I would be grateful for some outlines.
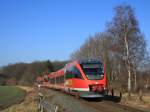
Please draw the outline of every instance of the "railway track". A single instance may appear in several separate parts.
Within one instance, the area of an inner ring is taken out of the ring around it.
[[[121,103],[116,103],[112,101],[106,100],[100,100],[102,101],[96,100],[92,100],[82,99],[78,99],[73,96],[65,94],[59,91],[49,90],[51,94],[55,95],[54,100],[60,103],[58,104],[61,105],[65,108],[69,110],[70,111],[64,111],[67,112],[81,112],[85,111],[87,112],[86,110],[90,110],[88,112],[143,112],[145,111],[138,110],[138,109],[123,105],[119,104]],[[63,101],[60,99],[64,99]],[[52,98],[51,102],[53,100]],[[80,105],[80,110],[79,108]],[[71,109],[68,109],[69,108]]]

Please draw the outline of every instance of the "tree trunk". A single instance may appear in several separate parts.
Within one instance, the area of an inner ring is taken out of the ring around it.
[[[147,78],[145,87],[146,89],[147,90],[149,86],[149,79]]]
[[[136,70],[134,70],[134,89],[135,93],[137,89],[137,79]]]
[[[128,71],[128,95],[130,98],[131,94],[131,74],[130,70],[130,66],[129,64]]]
[[[126,48],[126,57],[127,57],[127,63],[126,66],[127,66],[127,71],[128,71],[128,95],[129,95],[129,97],[131,96],[131,67],[130,67],[130,60],[129,60],[129,46],[128,46],[128,42],[127,42],[127,33],[125,29],[124,30],[125,31],[124,34],[126,34],[124,35],[125,48]],[[124,27],[125,28],[125,27]]]

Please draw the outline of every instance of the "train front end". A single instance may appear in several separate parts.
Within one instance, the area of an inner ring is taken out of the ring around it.
[[[80,91],[79,93],[80,97],[87,98],[92,98],[103,97],[107,95],[107,84],[106,73],[106,69],[102,62],[98,60],[83,60],[79,62],[80,68],[80,72],[81,72],[84,79],[84,87],[88,88],[88,91]]]

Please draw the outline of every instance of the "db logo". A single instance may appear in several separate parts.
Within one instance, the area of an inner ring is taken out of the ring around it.
[[[71,86],[73,84],[72,81],[73,80],[69,80],[65,81],[65,83],[66,86]]]

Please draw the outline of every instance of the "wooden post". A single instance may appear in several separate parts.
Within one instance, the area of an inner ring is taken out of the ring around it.
[[[142,96],[143,98],[143,94],[141,89],[139,92],[139,100],[142,101],[143,101]]]
[[[58,110],[58,106],[55,106],[54,111],[55,112],[59,111]]]
[[[111,92],[111,96],[114,97],[114,89],[112,89]]]
[[[120,100],[122,97],[122,92],[120,90]]]

